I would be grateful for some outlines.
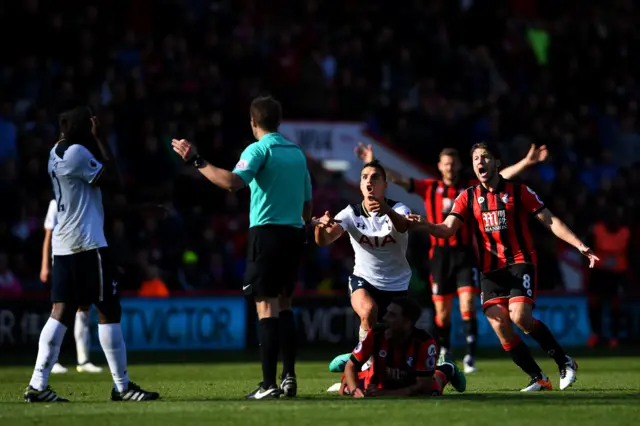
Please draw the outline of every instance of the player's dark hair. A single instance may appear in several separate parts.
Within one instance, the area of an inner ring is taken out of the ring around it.
[[[452,157],[456,159],[460,159],[459,153],[457,149],[453,148],[445,148],[440,152],[439,157],[440,160],[443,156],[448,156]]]
[[[391,303],[398,305],[402,310],[402,315],[406,318],[410,320],[413,326],[417,323],[422,314],[422,310],[418,303],[414,300],[408,297],[404,296],[393,299]]]
[[[270,132],[276,132],[279,128],[282,117],[282,108],[280,102],[270,96],[263,96],[255,98],[251,103],[250,110],[250,115],[258,127]]]
[[[363,170],[368,167],[370,167],[376,169],[382,176],[385,182],[387,180],[387,176],[386,171],[383,166],[382,166],[378,160],[374,160],[365,164],[364,164],[361,170]]]
[[[473,156],[474,151],[478,149],[483,149],[487,151],[494,159],[499,160],[501,159],[500,152],[498,148],[489,144],[485,142],[479,142],[481,143],[477,143],[472,146],[470,151],[470,155]]]
[[[61,132],[61,136],[68,140],[80,143],[92,137],[92,124],[91,119],[93,116],[93,112],[89,106],[78,106],[62,113],[59,117],[59,124]]]

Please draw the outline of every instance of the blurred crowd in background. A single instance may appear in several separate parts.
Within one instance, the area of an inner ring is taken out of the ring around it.
[[[172,137],[193,139],[203,156],[216,165],[231,169],[245,146],[252,142],[247,108],[252,97],[269,92],[282,102],[286,119],[350,120],[365,121],[372,132],[427,166],[433,166],[442,147],[457,147],[469,167],[468,147],[483,139],[498,143],[508,164],[525,155],[530,143],[547,145],[552,159],[531,169],[522,178],[538,191],[551,209],[585,239],[594,223],[606,219],[631,228],[634,243],[639,240],[640,148],[638,113],[640,58],[635,54],[640,48],[640,11],[631,0],[591,1],[514,0],[506,1],[407,0],[406,5],[380,0],[269,0],[86,0],[49,1],[27,0],[0,5],[0,34],[4,40],[21,39],[3,46],[0,83],[0,289],[15,293],[47,290],[39,278],[44,216],[53,193],[47,173],[48,152],[58,138],[57,115],[69,102],[81,100],[95,107],[127,182],[125,189],[104,188],[107,237],[126,273],[121,285],[134,291],[238,290],[243,272],[248,218],[248,192],[228,193],[214,187],[171,152]],[[352,261],[346,237],[337,246],[320,249],[310,244],[299,290],[344,290]],[[336,212],[360,196],[338,174],[326,172],[312,162],[315,213]],[[536,232],[541,268],[540,289],[561,289],[557,240],[547,231]],[[118,206],[142,202],[164,203],[171,209],[170,217],[164,221],[116,214]],[[427,238],[413,237],[411,255],[417,287],[427,289]],[[631,268],[640,266],[639,250],[631,250]]]

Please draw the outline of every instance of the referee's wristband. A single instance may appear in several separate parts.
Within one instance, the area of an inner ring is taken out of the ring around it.
[[[206,164],[206,161],[200,155],[196,154],[195,156],[186,160],[187,164],[192,164],[195,168],[199,169],[203,168]]]

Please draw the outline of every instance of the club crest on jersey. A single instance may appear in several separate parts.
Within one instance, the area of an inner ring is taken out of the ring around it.
[[[414,359],[412,358],[414,357],[409,357],[407,361],[407,365],[410,367],[412,367]]]
[[[493,211],[482,212],[482,216],[485,232],[493,232],[505,230],[507,229],[507,223],[506,210],[495,210]]]
[[[504,193],[501,198],[502,202],[506,204],[507,202],[508,204],[509,199],[509,195],[508,193]]]
[[[365,235],[362,235],[359,240],[359,244],[363,245],[367,245],[371,248],[384,248],[388,244],[396,244],[396,240],[390,235],[385,235],[387,236],[381,237],[375,236],[369,237]]]

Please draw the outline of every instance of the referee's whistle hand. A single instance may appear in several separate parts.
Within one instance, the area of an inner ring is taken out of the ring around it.
[[[197,154],[195,147],[186,139],[172,139],[172,145],[173,149],[185,162],[189,158]]]

